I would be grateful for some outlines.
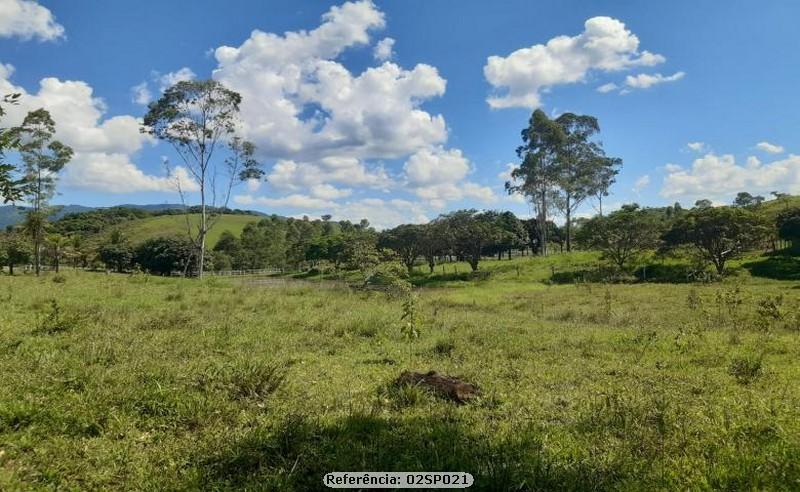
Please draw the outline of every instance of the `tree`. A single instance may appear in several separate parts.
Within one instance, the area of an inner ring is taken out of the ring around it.
[[[761,204],[765,200],[763,196],[754,196],[747,192],[739,192],[735,198],[733,204],[738,207],[755,207]]]
[[[695,208],[700,209],[704,209],[713,207],[713,203],[710,200],[706,199],[700,199],[695,202]]]
[[[661,228],[656,216],[645,210],[640,209],[637,204],[625,205],[620,209],[606,216],[596,216],[583,223],[577,234],[576,238],[581,246],[587,249],[595,249],[601,251],[604,258],[613,262],[620,270],[624,270],[625,265],[646,251],[657,248],[660,241]]]
[[[101,245],[98,251],[98,255],[101,261],[109,268],[120,273],[131,267],[134,256],[134,251],[132,247],[119,230],[113,230],[108,240]]]
[[[429,268],[429,272],[433,274],[436,264],[436,257],[444,254],[446,247],[446,240],[440,226],[434,223],[430,223],[421,226],[422,230],[420,238],[420,253],[424,258]]]
[[[214,222],[214,215],[209,213],[208,206],[215,207],[218,191],[223,193],[223,209],[227,205],[234,182],[249,179],[260,179],[264,174],[254,156],[255,150],[253,144],[242,140],[234,135],[237,123],[241,96],[215,80],[179,82],[166,90],[159,100],[151,103],[144,118],[143,131],[171,144],[181,158],[199,194],[201,218],[194,233],[187,218],[187,226],[190,238],[197,250],[196,259],[196,274],[202,278],[207,235]],[[222,145],[227,145],[228,157],[223,161],[228,181],[219,189],[217,181],[219,170],[215,152]],[[185,184],[176,179],[176,185],[184,203]]]
[[[601,200],[614,180],[621,163],[621,159],[606,157],[600,142],[593,140],[600,128],[595,117],[565,113],[554,120],[550,119],[542,110],[536,109],[529,121],[529,126],[522,131],[523,145],[517,148],[518,156],[523,159],[522,165],[511,172],[512,181],[505,183],[509,193],[521,193],[531,198],[539,225],[539,230],[543,235],[541,253],[547,255],[547,215],[554,205],[564,213],[567,251],[571,251],[571,233],[572,217],[576,209],[590,196],[597,196]]]
[[[45,244],[49,256],[52,261],[52,264],[57,274],[60,270],[61,260],[65,253],[70,243],[70,239],[67,237],[57,233],[50,233],[45,238]]]
[[[512,179],[505,184],[508,193],[518,193],[528,197],[533,207],[535,216],[542,234],[540,251],[543,256],[547,256],[547,231],[546,224],[548,215],[552,207],[552,200],[558,172],[557,163],[557,143],[561,138],[561,130],[558,125],[547,116],[541,109],[536,109],[529,120],[528,127],[521,131],[523,144],[516,149],[518,157],[523,160],[519,167],[512,170],[511,175]]]
[[[410,275],[417,257],[422,253],[423,247],[424,226],[412,224],[405,224],[385,231],[379,235],[378,246],[391,249],[396,252],[399,257],[401,262],[407,269]]]
[[[666,244],[671,247],[686,245],[693,247],[701,258],[709,262],[715,267],[718,274],[723,275],[727,261],[738,256],[749,247],[756,245],[767,234],[767,228],[758,215],[749,210],[729,207],[697,207],[676,220],[669,231],[663,237]]]
[[[535,217],[527,220],[523,220],[522,223],[527,233],[528,245],[534,253],[540,253],[543,247],[545,238],[550,242],[554,242],[560,245],[563,244],[562,233],[559,227],[552,221],[547,221],[545,225],[545,231],[541,231],[539,222]]]
[[[10,275],[14,275],[14,266],[21,264],[27,264],[30,260],[30,255],[31,247],[27,240],[21,235],[15,232],[8,232],[0,235],[0,264],[4,264],[8,266]]]
[[[797,241],[800,240],[800,207],[796,207],[791,209],[785,210],[778,214],[776,222],[779,238],[792,242],[792,246],[797,246]]]
[[[435,221],[442,225],[446,237],[454,253],[459,257],[468,261],[473,271],[477,271],[480,259],[485,248],[495,244],[502,235],[502,231],[495,222],[493,215],[485,212],[481,213],[473,209],[456,211],[439,217]]]
[[[495,243],[489,246],[485,252],[489,254],[497,254],[498,260],[502,259],[502,254],[507,253],[509,259],[511,259],[511,251],[514,249],[521,249],[527,242],[527,233],[521,221],[510,211],[500,212],[487,211],[488,218],[494,222],[500,233]]]
[[[22,196],[21,181],[14,178],[13,174],[16,168],[10,164],[6,163],[4,159],[6,151],[18,148],[18,136],[14,130],[0,127],[0,197],[4,203],[12,202],[20,199]],[[21,94],[17,93],[15,94],[5,95],[1,101],[5,104],[16,104]],[[2,104],[0,104],[0,118],[6,114]]]
[[[600,216],[603,216],[603,198],[609,196],[609,189],[616,181],[616,177],[619,172],[618,166],[619,168],[622,164],[621,159],[615,158],[604,158],[609,159],[604,165],[598,166],[595,184],[592,193],[598,202],[598,211]]]
[[[558,138],[554,141],[557,166],[556,185],[560,191],[556,206],[564,212],[566,245],[567,251],[571,251],[572,216],[579,206],[590,196],[606,192],[611,180],[616,173],[615,167],[622,165],[620,159],[606,157],[601,144],[593,139],[600,129],[596,118],[586,115],[578,115],[571,113],[564,113],[555,120],[555,124],[559,126]]]
[[[221,270],[225,268],[235,269],[241,267],[242,247],[242,241],[230,232],[226,230],[221,235],[213,249],[215,253],[214,266],[215,270]]]
[[[21,191],[31,205],[25,225],[27,232],[31,235],[33,242],[34,266],[37,276],[40,272],[42,249],[47,222],[49,199],[54,195],[58,173],[71,160],[73,153],[71,148],[54,139],[55,131],[55,124],[49,112],[43,109],[38,109],[27,114],[20,127],[13,129],[19,141],[19,149],[25,168]]]
[[[169,275],[174,271],[186,273],[196,252],[193,243],[186,238],[178,237],[157,237],[145,241],[136,247],[134,253],[134,260],[142,269],[154,274]]]

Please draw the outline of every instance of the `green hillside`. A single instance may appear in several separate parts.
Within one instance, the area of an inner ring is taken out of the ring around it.
[[[119,227],[133,243],[139,243],[151,238],[162,236],[185,235],[187,230],[185,215],[164,215],[162,216],[150,217],[127,222]],[[253,215],[231,215],[222,215],[217,221],[207,237],[207,246],[213,247],[223,232],[228,231],[238,237],[247,224],[257,222],[264,217]],[[190,225],[196,230],[200,218],[200,214],[189,214]]]
[[[767,201],[761,204],[757,210],[772,220],[782,211],[791,208],[800,207],[800,196],[787,196]]]

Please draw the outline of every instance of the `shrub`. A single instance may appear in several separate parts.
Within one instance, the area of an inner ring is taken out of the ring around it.
[[[144,270],[154,274],[168,275],[174,271],[184,272],[194,256],[194,247],[189,239],[174,237],[160,237],[147,240],[135,248],[134,261]]]
[[[749,384],[762,374],[762,357],[749,354],[742,356],[734,357],[731,362],[728,369],[728,373],[736,378],[737,382],[744,385]]]

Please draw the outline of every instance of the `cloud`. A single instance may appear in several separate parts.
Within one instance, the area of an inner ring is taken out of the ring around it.
[[[332,7],[322,18],[322,24],[314,30],[289,32],[279,35],[255,30],[239,47],[221,46],[214,51],[218,65],[212,76],[243,96],[242,117],[245,136],[256,144],[262,157],[311,163],[324,158],[389,159],[402,157],[423,148],[444,143],[447,138],[447,129],[443,116],[430,114],[419,107],[426,100],[443,95],[447,84],[435,67],[421,63],[408,70],[388,61],[355,75],[335,59],[346,49],[366,45],[369,41],[371,32],[385,27],[384,15],[370,1],[358,1]]]
[[[645,188],[650,184],[650,175],[644,175],[639,177],[634,184],[633,191],[638,194]]]
[[[705,152],[708,148],[706,144],[703,142],[698,141],[696,142],[691,142],[687,143],[687,146],[691,151],[699,153]]]
[[[40,80],[38,92],[30,93],[22,87],[14,85],[9,79],[13,72],[13,66],[0,64],[0,93],[21,93],[20,104],[6,107],[7,113],[3,123],[12,126],[20,124],[28,111],[44,107],[50,112],[56,124],[56,138],[74,149],[74,158],[64,167],[64,185],[74,188],[103,192],[174,191],[175,177],[181,179],[183,187],[190,191],[193,187],[184,168],[176,168],[174,177],[147,175],[132,163],[131,158],[145,143],[153,141],[150,137],[140,132],[140,120],[128,115],[105,117],[106,107],[102,99],[95,97],[91,86],[82,81],[64,81],[50,77]]]
[[[162,93],[172,86],[181,81],[192,80],[196,78],[196,74],[188,67],[183,67],[178,70],[164,74],[154,71],[151,74],[151,79],[158,88],[158,92]],[[133,102],[145,106],[153,100],[153,96],[147,81],[144,81],[131,88],[132,98]]]
[[[152,176],[146,174],[130,161],[129,156],[117,153],[110,154],[99,152],[78,152],[66,168],[63,177],[63,183],[73,189],[119,193],[144,192],[176,192],[179,184],[182,190],[191,192],[199,190],[198,184],[192,180],[184,167],[176,167],[173,171],[171,176]]]
[[[388,37],[383,39],[377,43],[373,50],[373,56],[376,60],[381,61],[386,61],[391,59],[394,56],[393,47],[396,41],[392,38]]]
[[[234,196],[234,202],[243,205],[263,205],[271,207],[300,208],[298,209],[319,209],[330,210],[337,207],[336,203],[331,201],[302,194],[293,194],[277,198],[261,197],[253,197],[250,195],[238,195]]]
[[[371,34],[385,27],[385,16],[371,1],[356,1],[333,7],[322,16],[321,24],[314,29],[276,34],[255,30],[240,46],[221,46],[213,52],[219,66],[212,72],[214,78],[242,95],[242,129],[245,138],[254,142],[262,159],[275,161],[266,177],[274,190],[286,192],[298,209],[302,195],[310,207],[321,200],[334,201],[347,197],[355,186],[383,191],[405,190],[431,203],[442,204],[445,200],[472,197],[487,199],[492,190],[464,180],[470,169],[469,162],[459,149],[445,149],[448,133],[443,115],[430,114],[421,107],[424,103],[445,93],[447,83],[433,66],[420,63],[408,69],[390,61],[395,40],[385,37],[374,45],[373,54],[380,64],[354,74],[337,60],[346,49],[369,46]],[[385,161],[406,159],[402,172],[393,175],[384,168]],[[276,198],[267,198],[271,204],[289,204]]]
[[[317,213],[330,213],[334,220],[349,220],[355,222],[365,218],[375,227],[379,229],[390,228],[402,223],[423,223],[429,220],[426,209],[418,203],[409,200],[397,199],[386,200],[377,198],[366,198],[342,203],[338,203],[302,194],[293,194],[276,198],[254,197],[250,195],[238,195],[233,198],[235,203],[245,206],[262,205],[300,211],[292,215],[299,217],[303,215],[313,216]]]
[[[398,199],[385,200],[376,198],[367,198],[360,200],[346,203],[332,212],[333,218],[337,220],[346,220],[357,221],[363,218],[367,218],[373,226],[379,229],[386,229],[404,223],[425,223],[429,221],[428,213],[424,207],[413,201]]]
[[[764,141],[757,143],[756,148],[764,152],[772,154],[778,154],[784,152],[784,147],[779,145],[774,144]]]
[[[517,50],[505,57],[490,55],[484,68],[485,78],[497,92],[486,100],[492,108],[524,107],[529,108],[541,106],[540,94],[553,86],[584,81],[589,71],[613,72],[640,66],[653,66],[666,61],[663,56],[645,51],[639,52],[639,39],[620,20],[602,16],[588,19],[581,34],[572,37],[563,35],[551,39],[545,44],[539,44]]]
[[[29,40],[35,38],[41,41],[52,41],[64,37],[64,27],[56,22],[51,11],[35,2],[28,0],[0,0],[0,38],[18,37],[24,40]]]
[[[777,190],[794,194],[800,193],[800,156],[790,154],[787,158],[763,164],[756,157],[750,157],[744,165],[737,164],[733,155],[718,155],[710,153],[696,159],[688,170],[674,165],[666,169],[668,173],[664,179],[660,194],[666,198],[685,197],[693,199],[706,198],[725,201],[740,191],[764,194]]]
[[[616,83],[610,82],[597,87],[597,92],[604,93],[608,93],[618,89],[618,85]]]
[[[314,197],[329,200],[334,200],[350,196],[352,193],[352,189],[340,189],[328,184],[319,184],[311,187],[310,192]]]
[[[327,157],[315,162],[302,162],[286,159],[278,160],[267,175],[267,180],[274,186],[280,189],[294,190],[303,189],[317,185],[328,183],[341,183],[353,186],[363,186],[372,188],[383,189],[390,188],[394,184],[384,169],[380,166],[369,166],[359,159],[351,157]]]
[[[506,163],[505,166],[505,170],[498,174],[497,176],[503,183],[513,181],[512,172],[519,166],[515,163]]]
[[[132,100],[137,104],[147,106],[152,100],[152,95],[148,87],[147,82],[143,82],[131,88]]]
[[[630,88],[639,89],[644,89],[661,84],[680,80],[685,76],[685,72],[680,71],[668,76],[664,76],[660,73],[650,74],[646,74],[628,75],[625,79],[625,85]]]
[[[186,81],[195,79],[196,75],[189,67],[183,67],[178,70],[164,74],[153,73],[154,80],[158,83],[160,92],[162,92],[181,81]]]
[[[464,181],[470,170],[469,162],[458,149],[451,149],[447,150],[440,148],[423,149],[410,156],[404,166],[404,171],[408,189],[436,208],[443,208],[446,201],[459,200],[466,198],[473,198],[485,203],[494,202],[496,198],[491,188]]]
[[[441,148],[434,148],[430,149],[423,149],[412,155],[404,165],[405,174],[410,184],[417,186],[459,181],[465,177],[470,170],[469,162],[458,149],[445,150]]]

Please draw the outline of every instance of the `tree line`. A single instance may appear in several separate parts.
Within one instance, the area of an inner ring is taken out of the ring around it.
[[[150,105],[142,130],[173,145],[199,192],[200,205],[188,206],[185,201],[186,182],[174,181],[185,207],[160,213],[199,213],[200,223],[194,227],[187,219],[187,234],[180,237],[155,238],[137,244],[116,230],[97,245],[87,238],[123,221],[144,216],[146,212],[122,207],[67,216],[51,225],[49,200],[55,193],[58,173],[72,157],[72,150],[55,139],[55,123],[44,108],[30,112],[19,127],[0,129],[0,191],[4,202],[23,200],[29,204],[23,225],[0,236],[0,262],[10,268],[31,262],[37,274],[45,261],[57,269],[64,259],[79,267],[101,266],[118,272],[139,269],[160,274],[201,275],[206,270],[281,268],[286,269],[355,269],[390,258],[398,259],[410,272],[421,259],[431,272],[441,261],[466,261],[475,272],[484,257],[510,258],[513,252],[546,255],[554,247],[571,252],[574,246],[595,250],[621,271],[649,251],[690,253],[722,274],[728,261],[746,251],[780,239],[797,242],[800,217],[797,207],[782,211],[773,222],[757,212],[765,197],[739,192],[732,207],[713,207],[709,200],[699,200],[687,211],[679,205],[646,209],[632,203],[604,216],[602,204],[622,165],[621,159],[607,156],[598,137],[600,129],[596,117],[566,113],[554,118],[536,109],[521,133],[522,144],[516,149],[520,162],[506,184],[507,192],[524,195],[533,206],[534,217],[522,220],[509,211],[458,210],[441,215],[427,224],[405,224],[378,233],[366,222],[335,221],[328,215],[312,220],[270,216],[247,226],[238,237],[226,231],[210,251],[206,249],[206,236],[222,213],[236,213],[226,207],[232,188],[238,181],[264,177],[253,146],[236,135],[240,96],[214,81],[183,81],[166,90],[160,99]],[[598,214],[590,219],[574,219],[575,211],[589,199],[597,200]],[[11,165],[3,158],[8,150],[20,153],[21,167]],[[9,95],[0,103],[0,118],[5,104],[17,104],[19,95]],[[556,212],[564,218],[561,227],[552,220]],[[777,199],[786,195],[773,191]]]

